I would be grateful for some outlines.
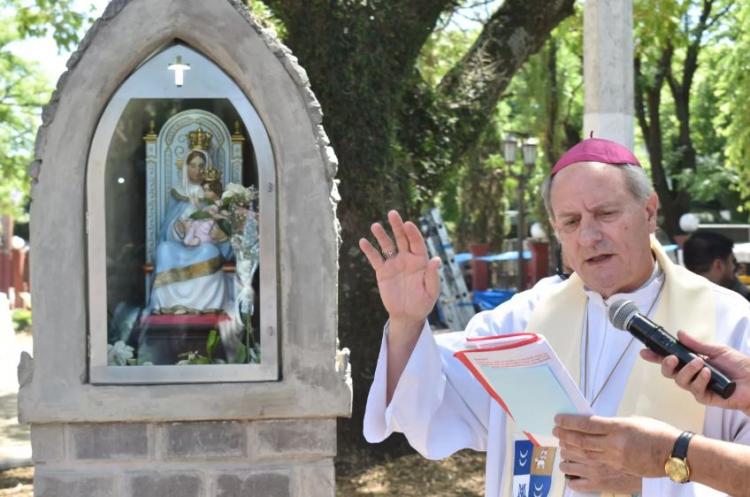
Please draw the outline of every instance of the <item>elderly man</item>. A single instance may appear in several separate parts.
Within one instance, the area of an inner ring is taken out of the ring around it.
[[[630,335],[612,327],[607,320],[607,301],[626,297],[666,328],[695,330],[703,340],[716,341],[747,351],[750,314],[740,296],[715,286],[670,262],[652,236],[656,227],[658,200],[636,158],[625,148],[611,141],[591,138],[576,145],[556,163],[542,190],[550,218],[568,263],[575,272],[568,280],[545,280],[497,308],[474,317],[465,332],[433,336],[426,320],[439,291],[438,259],[428,260],[422,237],[413,222],[404,223],[394,210],[387,214],[394,239],[377,222],[371,228],[380,250],[364,239],[359,244],[376,273],[380,294],[389,317],[365,416],[364,436],[370,441],[381,441],[393,431],[402,431],[413,447],[428,458],[441,458],[463,448],[487,451],[486,496],[574,496],[584,492],[655,495],[698,495],[704,490],[696,484],[678,485],[665,478],[643,479],[587,458],[549,448],[533,448],[535,454],[552,454],[556,467],[564,460],[568,479],[556,470],[550,474],[522,474],[517,461],[528,453],[529,443],[478,383],[452,355],[466,338],[527,330],[544,334],[578,383],[598,416],[639,414],[669,421],[673,424],[723,440],[750,441],[750,424],[743,414],[714,407],[702,408],[657,373],[652,366],[636,359],[639,347]]]

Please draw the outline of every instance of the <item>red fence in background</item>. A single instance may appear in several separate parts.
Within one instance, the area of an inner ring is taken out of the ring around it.
[[[3,216],[0,220],[0,292],[8,295],[11,308],[23,308],[29,306],[29,300],[23,297],[30,291],[29,279],[28,254],[28,246],[17,238],[14,243],[13,230],[13,220],[7,216]]]

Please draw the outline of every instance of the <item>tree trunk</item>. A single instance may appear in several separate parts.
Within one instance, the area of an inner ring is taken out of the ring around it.
[[[664,82],[671,68],[673,53],[673,47],[669,45],[662,50],[653,78],[647,78],[643,73],[641,57],[635,57],[635,75],[636,79],[635,98],[636,116],[646,144],[650,160],[653,185],[659,197],[663,219],[662,226],[670,238],[679,233],[679,217],[688,210],[689,200],[687,194],[673,189],[668,179],[668,168],[664,161],[663,137],[661,119],[661,93]]]
[[[649,152],[654,186],[660,198],[663,217],[662,227],[671,238],[680,233],[679,218],[690,209],[690,196],[685,185],[671,184],[667,179],[670,174],[674,175],[682,170],[697,170],[696,151],[690,133],[690,95],[694,77],[698,64],[698,57],[705,32],[730,8],[731,4],[711,18],[714,0],[703,0],[700,14],[694,27],[690,27],[689,19],[684,21],[685,36],[688,42],[679,80],[674,76],[672,67],[674,50],[671,40],[667,43],[657,64],[655,75],[650,82],[642,73],[642,63],[639,57],[635,58],[636,81],[636,114]],[[675,113],[678,123],[678,130],[672,162],[665,165],[663,149],[663,139],[660,119],[661,105],[661,89],[666,80],[675,105]]]
[[[386,316],[379,298],[373,272],[358,249],[357,239],[368,235],[371,222],[384,219],[387,209],[398,208],[412,217],[417,214],[407,185],[429,180],[394,162],[397,136],[418,136],[426,131],[415,114],[423,110],[418,107],[404,108],[405,97],[418,96],[415,64],[422,46],[432,32],[441,13],[454,6],[453,0],[388,0],[361,2],[337,2],[317,0],[263,0],[285,24],[287,43],[308,73],[312,87],[325,113],[324,125],[338,157],[341,200],[337,211],[342,230],[339,275],[339,336],[341,345],[350,348],[354,389],[353,420],[339,424],[339,448],[362,445],[361,427],[366,397],[372,378]],[[434,101],[445,113],[461,118],[461,132],[448,135],[447,128],[427,129],[442,141],[433,147],[415,150],[403,145],[407,155],[431,162],[430,154],[440,154],[440,146],[453,157],[459,157],[480,134],[500,95],[515,71],[544,41],[553,27],[572,11],[573,0],[556,0],[551,6],[547,0],[507,0],[485,28],[477,43],[454,71],[441,96],[449,102]],[[450,98],[454,89],[462,98]],[[441,172],[432,170],[430,174],[435,178]]]
[[[506,0],[490,19],[472,47],[457,65],[447,74],[438,88],[446,109],[450,109],[457,125],[450,129],[450,141],[453,145],[453,157],[459,157],[474,144],[478,136],[476,130],[484,129],[492,113],[488,110],[494,108],[515,73],[531,55],[537,52],[548,38],[552,29],[574,12],[574,0]]]

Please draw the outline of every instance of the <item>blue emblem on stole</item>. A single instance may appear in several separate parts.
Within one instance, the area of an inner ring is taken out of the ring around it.
[[[527,440],[515,440],[514,468],[513,475],[529,475],[531,472],[531,466],[533,451],[533,444]]]
[[[530,497],[530,478],[533,450],[533,444],[527,440],[516,440],[514,443],[514,449],[512,485],[512,497]]]
[[[545,497],[549,494],[551,487],[551,476],[538,475],[532,474],[530,480],[529,492],[528,497]]]
[[[534,447],[529,440],[515,440],[514,447],[512,485],[512,497],[547,497],[551,488],[556,449],[551,447]]]

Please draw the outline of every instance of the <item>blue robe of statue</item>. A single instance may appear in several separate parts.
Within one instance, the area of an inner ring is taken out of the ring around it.
[[[193,314],[219,312],[231,309],[233,301],[233,279],[222,271],[224,261],[232,259],[233,255],[229,241],[218,243],[202,243],[196,246],[188,246],[183,243],[184,230],[178,228],[179,224],[200,208],[203,196],[203,191],[200,185],[186,184],[181,192],[173,189],[170,196],[163,223],[160,228],[155,257],[155,275],[151,295],[150,310],[155,313],[172,314]]]

